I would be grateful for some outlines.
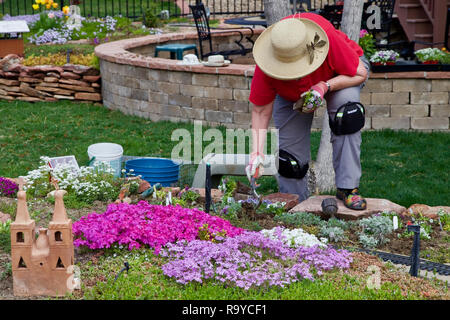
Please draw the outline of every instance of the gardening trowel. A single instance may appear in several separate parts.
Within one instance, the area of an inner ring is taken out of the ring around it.
[[[254,176],[251,177],[250,185],[252,190],[252,192],[257,201],[258,201],[254,209],[256,210],[261,205],[262,201],[262,199],[260,195],[256,192],[256,188],[257,188],[260,186],[256,184],[256,178],[254,177],[258,176],[259,170],[259,168],[256,168],[256,170]]]

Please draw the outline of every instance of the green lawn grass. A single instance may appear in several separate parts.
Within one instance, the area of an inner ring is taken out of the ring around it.
[[[164,122],[157,123],[133,116],[126,116],[117,111],[112,111],[100,106],[67,102],[49,103],[38,103],[10,102],[0,101],[0,146],[2,157],[0,164],[0,176],[17,177],[37,168],[40,156],[50,156],[75,155],[79,164],[85,166],[88,162],[87,148],[92,144],[100,142],[114,142],[123,146],[125,155],[170,157],[172,149],[179,141],[171,141],[171,133],[178,128],[183,128],[193,133],[193,124]],[[363,195],[367,197],[386,198],[405,207],[418,202],[430,205],[449,205],[449,195],[448,191],[450,159],[450,134],[443,132],[423,133],[385,130],[363,132],[361,158],[363,173],[360,187]],[[269,177],[262,180],[261,190],[265,192],[276,192],[277,188],[275,179]],[[314,159],[320,140],[320,132],[313,132],[311,150]],[[203,141],[203,146],[210,145],[210,141]],[[226,128],[218,128],[224,134]]]
[[[179,7],[172,1],[137,0],[83,0],[80,4],[81,13],[83,17],[91,16],[104,17],[108,15],[112,16],[117,15],[132,17],[142,17],[142,7],[148,7],[150,3],[155,3],[158,10],[168,10],[172,15],[181,13]],[[31,1],[19,0],[5,0],[0,5],[0,14],[20,15],[31,14],[37,13],[31,7],[32,3]],[[69,1],[65,0],[63,5],[69,5]],[[59,5],[62,1],[55,0]]]

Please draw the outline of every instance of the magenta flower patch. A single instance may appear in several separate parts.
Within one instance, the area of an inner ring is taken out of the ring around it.
[[[74,246],[86,246],[92,249],[108,248],[115,243],[122,245],[128,245],[129,250],[146,245],[155,249],[155,254],[158,254],[162,246],[181,240],[191,241],[197,238],[199,228],[206,224],[210,232],[215,233],[225,231],[228,238],[241,234],[244,230],[233,226],[228,221],[196,209],[184,208],[180,206],[170,206],[152,205],[143,200],[136,204],[110,204],[105,212],[100,214],[94,212],[73,223]]]
[[[13,196],[15,196],[19,188],[17,184],[10,180],[2,177],[0,177],[0,195],[12,197]]]

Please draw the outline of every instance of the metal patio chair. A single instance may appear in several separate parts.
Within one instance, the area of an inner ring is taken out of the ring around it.
[[[254,34],[252,28],[248,27],[242,27],[238,29],[225,28],[212,28],[209,24],[209,16],[203,3],[198,3],[194,5],[189,5],[192,12],[195,23],[197,29],[199,45],[200,57],[201,61],[211,55],[223,55],[227,60],[230,55],[240,55],[244,56],[248,53],[252,52],[254,42],[252,38]],[[238,48],[230,50],[216,51],[213,50],[212,41],[212,34],[211,30],[220,30],[220,33],[237,33],[241,36],[239,40],[233,41],[237,44]],[[248,29],[251,31],[251,35],[245,37],[250,46],[246,47],[241,43],[244,38],[244,34],[239,29]],[[209,52],[204,53],[203,46],[203,42],[206,42],[209,46]]]

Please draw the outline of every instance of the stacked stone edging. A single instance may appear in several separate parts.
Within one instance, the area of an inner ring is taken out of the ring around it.
[[[63,66],[52,66],[48,65],[38,66],[24,66],[19,63],[20,59],[16,56],[9,55],[0,61],[0,99],[12,101],[17,100],[30,102],[47,101],[72,100],[83,102],[98,102],[102,101],[101,90],[101,79],[99,70],[87,66],[79,65],[67,64]]]

